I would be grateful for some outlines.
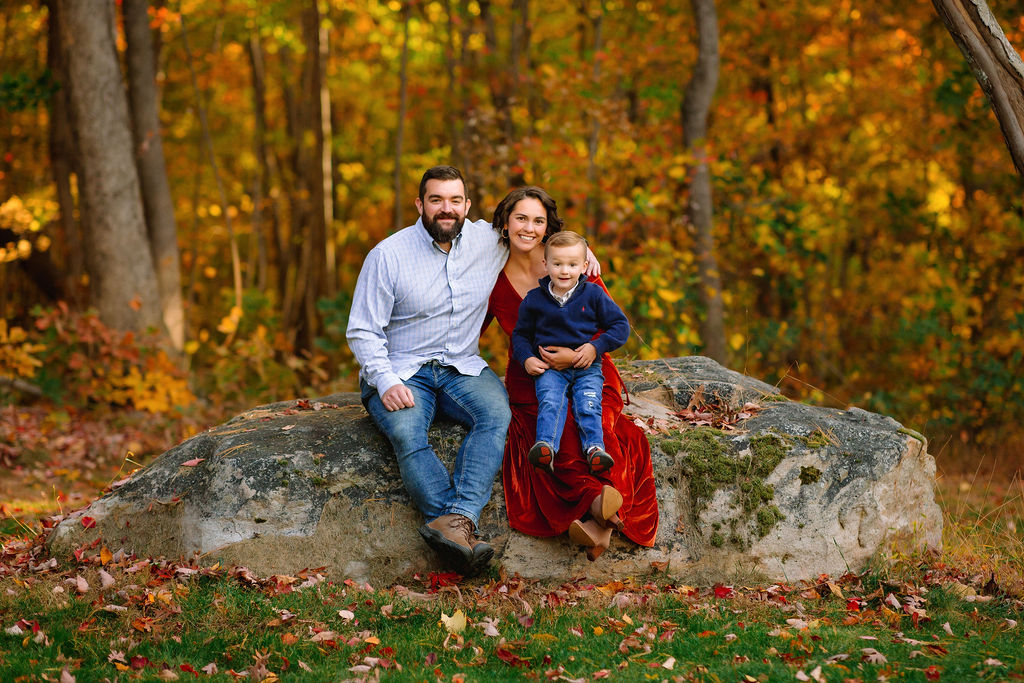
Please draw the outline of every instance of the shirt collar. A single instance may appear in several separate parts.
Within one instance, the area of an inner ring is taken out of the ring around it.
[[[549,278],[547,285],[548,287],[548,291],[551,295],[560,305],[564,305],[571,297],[577,288],[579,287],[580,281],[577,281],[577,283],[563,295],[559,295],[554,292],[552,283]]]

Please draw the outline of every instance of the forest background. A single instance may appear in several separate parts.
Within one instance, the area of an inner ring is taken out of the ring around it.
[[[413,201],[424,168],[450,162],[466,172],[474,218],[486,218],[511,186],[540,184],[556,198],[567,227],[587,234],[604,266],[604,278],[636,331],[621,354],[645,359],[703,353],[779,386],[791,397],[841,408],[851,404],[893,416],[938,443],[1019,440],[1024,403],[1024,190],[985,95],[931,3],[737,0],[717,6],[716,75],[704,136],[687,130],[687,89],[697,81],[699,23],[689,2],[584,0],[555,4],[516,0],[266,2],[258,0],[86,3],[4,2],[0,14],[0,395],[7,406],[45,405],[51,430],[85,410],[158,414],[184,427],[171,440],[256,403],[355,389],[357,368],[343,340],[352,291],[364,255],[378,240],[417,218]],[[1024,46],[1024,11],[1016,1],[989,2],[1011,44]],[[711,222],[704,227],[690,197],[702,165],[710,172]],[[117,69],[113,87],[102,56],[68,58],[68,44],[86,45],[97,34]],[[95,93],[111,121],[83,120],[80,101]],[[485,354],[500,371],[504,342],[493,329],[484,337]],[[709,292],[702,268],[713,255],[721,286]],[[143,168],[157,151],[167,187]],[[20,414],[9,408],[3,420],[11,437]],[[127,156],[117,157],[117,141],[132,133]],[[107,188],[90,198],[83,177]],[[18,458],[15,447],[2,445],[0,456]]]

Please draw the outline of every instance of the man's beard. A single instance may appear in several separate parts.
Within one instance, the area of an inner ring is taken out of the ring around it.
[[[438,212],[428,221],[424,216],[424,227],[435,242],[442,244],[451,242],[459,235],[464,224],[465,218],[453,212]],[[455,221],[450,230],[445,230],[439,222],[442,219],[454,219]]]

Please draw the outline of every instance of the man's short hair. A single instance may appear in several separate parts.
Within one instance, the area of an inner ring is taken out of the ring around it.
[[[585,258],[588,245],[587,241],[583,236],[571,231],[564,230],[555,233],[548,238],[545,244],[545,258],[547,258],[550,248],[555,247],[583,246],[584,258]]]
[[[428,169],[423,175],[419,187],[419,198],[421,202],[424,201],[426,185],[428,181],[433,179],[446,181],[451,180],[461,180],[464,188],[464,194],[466,191],[466,183],[460,171],[456,167],[445,165],[440,165]]]

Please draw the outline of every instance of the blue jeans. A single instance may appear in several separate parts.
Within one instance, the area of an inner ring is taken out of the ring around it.
[[[537,441],[547,441],[558,451],[568,409],[568,401],[571,395],[573,410],[584,454],[593,446],[604,448],[602,421],[602,403],[603,375],[599,358],[586,369],[572,368],[561,370],[548,369],[535,378],[535,389],[539,405],[536,432]]]
[[[404,383],[413,393],[415,406],[391,412],[384,407],[376,389],[361,381],[361,399],[371,418],[392,444],[405,487],[428,522],[447,514],[463,514],[477,524],[482,510],[490,498],[493,483],[501,465],[506,436],[511,417],[507,394],[501,381],[491,369],[485,368],[479,376],[462,375],[454,368],[431,360]],[[451,474],[427,441],[428,430],[438,412],[463,425],[468,431],[457,453]]]

